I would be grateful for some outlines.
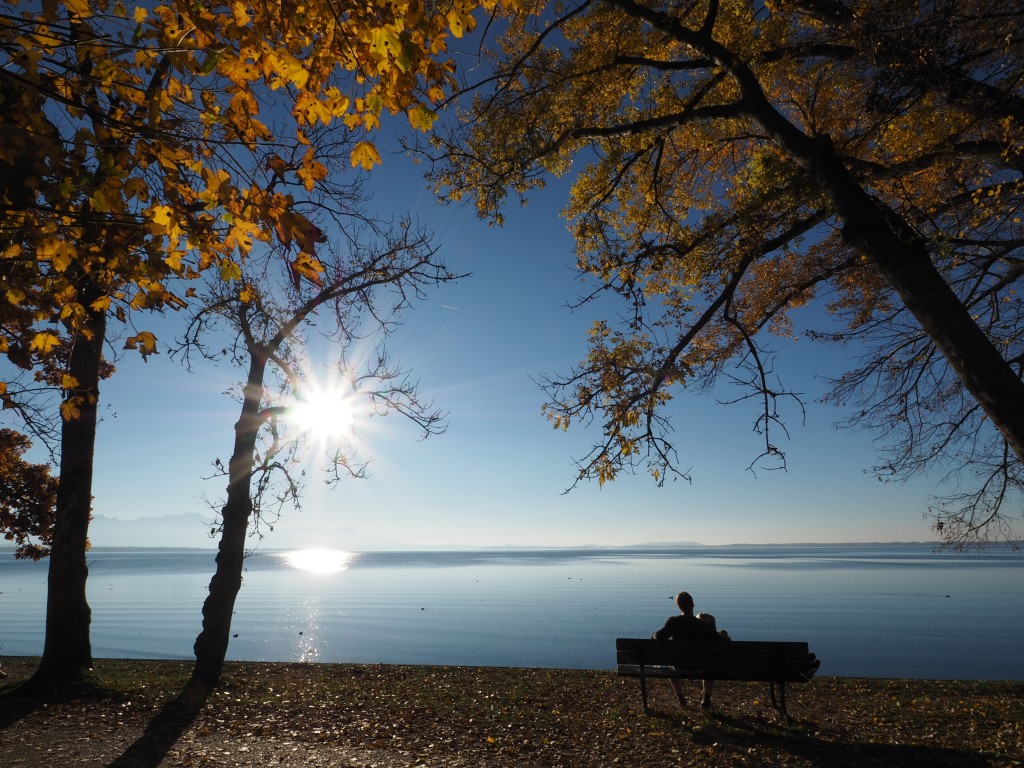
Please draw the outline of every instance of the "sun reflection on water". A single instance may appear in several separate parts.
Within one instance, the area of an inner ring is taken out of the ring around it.
[[[291,567],[313,573],[322,574],[328,574],[340,572],[346,570],[355,558],[355,554],[343,551],[326,549],[307,549],[284,553],[284,559]]]

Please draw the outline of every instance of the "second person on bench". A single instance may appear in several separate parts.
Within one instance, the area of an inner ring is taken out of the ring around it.
[[[653,633],[652,638],[658,641],[725,642],[729,640],[729,636],[724,630],[717,632],[714,618],[708,614],[703,614],[699,617],[693,614],[694,602],[692,597],[688,592],[684,591],[675,596],[675,602],[681,614],[669,617],[662,628]],[[704,708],[710,707],[714,681],[706,679],[702,681],[702,698],[700,706]],[[681,706],[687,706],[680,680],[672,677],[669,681]]]

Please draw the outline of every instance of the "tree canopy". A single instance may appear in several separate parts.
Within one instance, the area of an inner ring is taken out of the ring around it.
[[[34,416],[24,401],[43,384],[60,390],[60,478],[50,570],[47,633],[39,676],[73,676],[90,664],[85,559],[99,384],[109,370],[109,319],[124,327],[124,346],[145,356],[158,352],[158,338],[141,313],[186,307],[193,293],[188,282],[211,274],[244,302],[254,297],[254,287],[242,279],[245,262],[264,249],[286,263],[297,280],[317,281],[323,269],[316,252],[325,235],[313,222],[331,164],[342,151],[349,167],[369,169],[381,161],[371,135],[386,114],[405,115],[416,130],[429,128],[453,74],[447,41],[469,29],[478,0],[445,0],[428,6],[414,1],[340,5],[331,1],[206,3],[181,0],[129,6],[108,0],[14,1],[0,12],[0,350],[14,366],[33,373],[37,381],[22,387],[24,377],[0,383],[3,405]]]
[[[557,428],[598,420],[603,436],[580,462],[580,478],[607,479],[644,465],[660,483],[681,466],[667,413],[676,389],[710,387],[723,376],[744,381],[761,404],[762,460],[785,461],[773,431],[781,426],[777,402],[789,392],[770,376],[770,334],[794,336],[794,311],[814,300],[823,300],[844,328],[810,334],[863,352],[835,385],[830,399],[849,408],[849,425],[877,430],[886,448],[877,471],[882,478],[903,478],[928,468],[948,472],[959,484],[933,508],[936,528],[954,544],[1012,534],[1009,519],[1020,510],[1024,485],[1024,318],[1019,293],[1024,257],[1024,10],[1007,0],[937,0],[920,4],[887,0],[686,0],[581,0],[555,5],[539,3],[495,21],[499,36],[488,57],[488,78],[465,84],[462,121],[434,139],[432,180],[446,199],[473,198],[481,215],[498,221],[509,194],[523,199],[552,175],[576,174],[565,214],[576,239],[579,270],[596,279],[596,293],[618,293],[630,308],[623,318],[594,324],[588,357],[566,375],[549,378],[546,413]]]

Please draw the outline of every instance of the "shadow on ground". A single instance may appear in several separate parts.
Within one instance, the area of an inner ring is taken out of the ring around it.
[[[174,745],[191,726],[202,708],[205,699],[190,695],[187,688],[181,695],[163,705],[146,726],[141,736],[126,749],[120,756],[109,763],[107,768],[154,768],[160,764]]]
[[[911,744],[866,743],[825,737],[810,731],[816,726],[810,722],[796,722],[791,725],[774,724],[770,722],[736,718],[720,713],[713,713],[701,730],[694,733],[694,741],[701,743],[716,743],[737,752],[763,752],[786,753],[803,759],[814,765],[829,766],[833,768],[862,768],[873,765],[896,766],[903,768],[932,768],[946,766],[961,768],[991,768],[992,764],[985,756],[970,751],[938,746]]]

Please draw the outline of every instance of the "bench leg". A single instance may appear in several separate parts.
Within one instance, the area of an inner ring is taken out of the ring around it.
[[[776,709],[783,718],[787,721],[789,720],[786,704],[785,693],[785,681],[778,682],[779,692],[777,699],[775,691],[776,682],[769,682],[771,702],[774,709]]]
[[[645,675],[644,675],[641,670],[640,681],[643,709],[644,714],[649,714],[648,701],[648,697],[646,679]]]

